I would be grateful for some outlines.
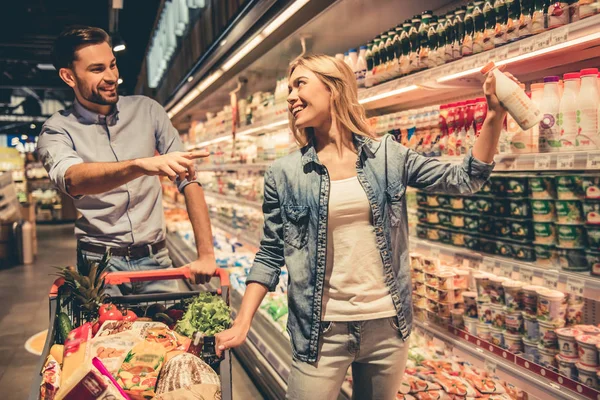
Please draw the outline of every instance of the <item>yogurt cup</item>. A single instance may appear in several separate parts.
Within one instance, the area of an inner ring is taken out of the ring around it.
[[[523,315],[521,311],[512,311],[510,312],[506,312],[505,317],[505,323],[507,332],[511,334],[521,334],[524,329],[524,322]]]
[[[592,251],[586,251],[586,258],[588,262],[589,267],[591,270],[592,275],[596,276],[600,276],[600,252]]]
[[[496,275],[484,273],[479,273],[474,276],[476,282],[476,286],[478,295],[478,301],[490,302],[490,279]]]
[[[490,331],[491,327],[489,324],[481,323],[483,322],[478,322],[477,327],[477,336],[481,339],[490,342],[491,340],[491,333]]]
[[[557,239],[556,230],[553,222],[533,222],[533,228],[535,237],[534,244],[542,244],[549,245],[556,244]]]
[[[519,310],[522,308],[523,286],[525,284],[519,281],[507,280],[502,283],[504,291],[505,297],[505,304],[508,310]]]
[[[470,334],[476,336],[478,335],[477,327],[479,320],[475,318],[464,317],[464,321],[465,331]]]
[[[491,303],[496,304],[500,304],[505,305],[505,294],[504,290],[503,283],[510,279],[503,277],[499,277],[497,276],[490,278],[490,282],[489,286],[490,290],[490,299]]]
[[[580,335],[575,338],[577,342],[579,350],[579,359],[581,364],[587,367],[598,367],[599,360],[598,359],[598,350],[597,345],[600,344],[600,336],[585,335]]]
[[[548,349],[554,349],[558,350],[558,338],[556,332],[556,330],[563,327],[564,323],[558,326],[552,323],[544,321],[539,321],[539,327],[540,343],[541,347]]]
[[[429,286],[437,288],[439,287],[439,278],[437,274],[433,273],[426,273],[425,276],[425,283]]]
[[[583,312],[584,304],[580,303],[581,304],[568,304],[566,312],[566,317],[567,325],[571,326],[574,325],[581,324],[583,321]]]
[[[505,331],[504,336],[505,348],[510,352],[514,354],[521,353],[524,351],[524,346],[521,335],[516,334],[512,334]]]
[[[437,314],[444,318],[449,318],[451,314],[451,312],[454,308],[454,304],[440,303],[438,305],[439,313]]]
[[[491,305],[492,317],[492,324],[494,328],[500,329],[504,330],[506,326],[505,323],[505,315],[504,306],[501,304],[493,304]]]
[[[413,312],[413,315],[416,320],[420,321],[424,321],[426,314],[426,309],[418,307],[415,305]]]
[[[560,374],[570,379],[577,381],[578,379],[578,371],[576,367],[577,359],[571,359],[563,357],[560,353],[556,357],[559,373]]]
[[[561,200],[573,200],[582,199],[585,197],[585,193],[583,189],[583,181],[581,175],[566,175],[562,176],[557,176],[556,181],[557,197]]]
[[[439,315],[438,317],[437,313],[427,310],[426,313],[427,319],[430,323],[437,324],[438,324],[439,320]]]
[[[538,342],[529,340],[527,338],[523,338],[524,351],[523,358],[535,363],[539,363],[539,355]]]
[[[457,303],[462,303],[464,302],[463,293],[466,290],[462,289],[454,289],[454,301]]]
[[[534,247],[536,258],[536,265],[550,269],[559,266],[558,254],[554,245],[535,244]]]
[[[416,293],[413,293],[413,299],[415,307],[420,308],[426,308],[427,306],[427,298],[423,296]]]
[[[556,188],[555,181],[553,176],[541,176],[530,177],[529,180],[530,194],[532,199],[547,199],[551,200],[556,198]]]
[[[425,283],[425,274],[423,270],[419,269],[413,269],[413,274],[412,272],[413,278],[413,280],[416,282]]]
[[[436,314],[436,316],[439,312],[439,304],[437,301],[429,299],[427,299],[426,307],[428,311],[430,311]]]
[[[528,315],[529,314],[524,314],[524,324],[525,338],[531,341],[535,341],[536,345],[540,338],[539,323],[536,317]]]
[[[465,316],[472,318],[477,318],[478,316],[477,293],[475,292],[463,292],[462,295],[464,300],[465,312]]]
[[[423,257],[422,260],[423,267],[423,271],[426,273],[434,274],[438,272],[440,263],[440,260],[429,257]]]
[[[525,312],[530,315],[537,316],[537,310],[538,296],[537,292],[539,289],[543,289],[543,287],[534,285],[527,285],[523,287],[523,308]]]
[[[600,225],[600,202],[595,200],[585,200],[583,204],[583,212],[586,224],[593,225]]]
[[[584,333],[583,334],[595,336],[593,335],[600,335],[600,328],[593,325],[577,325],[574,327]]]
[[[543,321],[557,322],[561,320],[561,306],[565,297],[564,293],[556,290],[546,289],[545,288],[538,290],[538,299],[537,312],[538,320]]]
[[[576,366],[578,370],[579,382],[593,389],[599,389],[599,384],[598,373],[596,368],[586,366],[581,363],[577,363]]]
[[[455,272],[454,279],[454,288],[457,289],[468,289],[469,275],[469,271],[467,270],[458,270]]]
[[[454,289],[454,280],[455,274],[452,272],[446,271],[442,271],[437,275],[438,277],[438,288],[441,289],[447,290],[452,289]]]
[[[585,219],[583,214],[581,202],[577,200],[557,200],[555,204],[556,215],[556,219],[557,223],[562,224],[581,224],[585,223]]]
[[[600,251],[600,227],[596,226],[586,226],[587,238],[587,243],[590,250],[596,251]]]
[[[540,346],[538,347],[539,353],[539,365],[549,368],[555,368],[557,365],[555,358],[559,350],[545,348]]]
[[[439,292],[437,288],[430,286],[426,286],[426,294],[427,298],[437,302],[439,302]]]
[[[503,330],[494,328],[490,328],[490,342],[495,345],[503,348],[505,347],[504,338],[504,334]]]
[[[555,213],[555,205],[553,200],[532,199],[531,204],[533,220],[536,222],[554,222],[556,218]]]
[[[560,328],[555,331],[558,338],[559,352],[562,357],[569,359],[578,359],[578,345],[576,340],[576,336],[580,336],[582,332],[574,328]]]
[[[580,249],[585,248],[586,244],[586,231],[584,225],[556,224],[557,240],[558,246],[562,248],[576,249]]]
[[[559,265],[561,269],[566,271],[583,272],[590,270],[590,266],[587,259],[585,250],[579,249],[573,249],[557,248],[558,255]]]
[[[455,302],[454,297],[454,291],[453,289],[447,290],[438,289],[439,301],[441,303],[453,303]]]
[[[443,326],[444,327],[450,327],[451,325],[451,317],[440,317],[439,320],[439,324]]]
[[[451,312],[452,326],[459,329],[463,329],[464,327],[464,309],[452,309]]]
[[[414,283],[415,291],[418,295],[423,296],[427,295],[426,294],[426,288],[425,284],[421,282],[415,281]]]
[[[420,253],[416,252],[411,252],[409,255],[411,267],[414,270],[422,270],[422,257],[423,257]]]
[[[493,322],[493,316],[492,312],[491,303],[484,302],[480,301],[477,302],[477,307],[478,317],[481,322],[488,324],[492,324]]]

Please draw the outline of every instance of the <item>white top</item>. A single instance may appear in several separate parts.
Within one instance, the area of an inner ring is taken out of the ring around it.
[[[331,182],[328,217],[327,261],[323,299],[322,321],[357,321],[384,318],[395,316],[396,313],[389,290],[385,283],[383,263],[377,246],[370,205],[365,192],[357,177]]]

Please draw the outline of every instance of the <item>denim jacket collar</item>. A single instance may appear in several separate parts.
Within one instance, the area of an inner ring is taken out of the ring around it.
[[[353,140],[357,150],[359,158],[364,150],[367,157],[374,157],[381,144],[381,141],[353,133]],[[302,157],[302,165],[303,167],[312,162],[322,165],[318,159],[317,153],[315,148],[314,139],[311,139],[308,144],[301,149]]]

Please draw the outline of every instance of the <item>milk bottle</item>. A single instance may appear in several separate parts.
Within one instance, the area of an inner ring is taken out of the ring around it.
[[[355,70],[355,74],[357,78],[357,83],[359,88],[365,87],[365,82],[367,70],[366,56],[367,46],[361,46],[360,51],[357,58]]]
[[[581,69],[581,86],[577,100],[577,113],[578,133],[576,145],[579,149],[597,149],[600,143],[598,140],[598,109],[600,101],[597,82],[598,72],[598,68]]]
[[[543,99],[541,109],[543,117],[540,123],[539,138],[540,152],[555,152],[560,151],[561,146],[560,133],[560,129],[557,124],[560,100],[558,83],[560,79],[558,76],[549,76],[544,78],[544,86]]]
[[[571,151],[575,150],[576,142],[576,138],[578,130],[577,119],[577,100],[580,88],[580,73],[568,73],[563,76],[564,80],[564,91],[559,104],[558,126],[560,127],[560,137],[562,145],[559,151]]]

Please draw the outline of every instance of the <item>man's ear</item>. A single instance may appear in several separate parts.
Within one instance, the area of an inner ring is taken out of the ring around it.
[[[75,77],[73,71],[69,68],[61,68],[59,71],[59,75],[62,80],[69,86],[73,89],[76,85],[76,82]]]

